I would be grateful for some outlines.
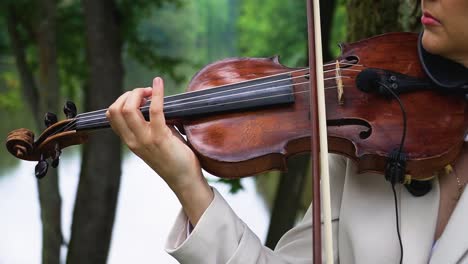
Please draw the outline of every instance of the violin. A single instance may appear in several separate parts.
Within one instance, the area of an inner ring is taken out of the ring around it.
[[[341,45],[341,55],[331,62],[324,64],[325,95],[329,151],[344,155],[356,161],[360,172],[372,171],[383,174],[388,159],[396,149],[402,148],[406,155],[405,175],[413,179],[426,179],[455,160],[462,147],[467,121],[467,107],[463,96],[442,93],[430,89],[433,84],[428,82],[418,58],[417,35],[412,33],[392,33],[374,37],[354,43]],[[168,125],[174,125],[185,135],[190,146],[198,157],[203,168],[214,175],[225,178],[238,178],[261,173],[270,170],[286,170],[286,159],[292,155],[310,151],[311,131],[309,75],[309,68],[288,68],[280,63],[278,57],[266,58],[236,58],[226,59],[207,65],[191,79],[186,93],[164,97],[164,112]],[[46,174],[49,160],[56,167],[62,149],[74,145],[85,143],[89,134],[97,130],[110,127],[105,115],[106,109],[76,115],[76,108],[68,102],[66,120],[58,121],[45,118],[47,127],[36,140],[31,130],[23,128],[12,131],[7,135],[6,146],[11,154],[20,159],[39,162],[36,168],[36,176],[40,178]],[[149,102],[140,108],[145,118],[149,118]],[[397,93],[406,115],[405,120],[400,104],[390,93]]]

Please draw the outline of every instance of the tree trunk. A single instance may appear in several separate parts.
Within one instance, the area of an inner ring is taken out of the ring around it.
[[[407,22],[402,25],[405,31],[414,32],[421,32],[422,27],[421,20],[420,21],[422,11],[421,10],[421,2],[418,0],[412,0],[408,1],[404,1],[402,4],[405,9],[411,10],[412,11],[405,14],[407,18],[405,22]]]
[[[332,25],[334,14],[336,4],[336,0],[320,0],[321,14],[322,41],[323,53],[323,57],[324,63],[332,59],[330,48],[330,42],[332,29]]]
[[[38,119],[43,122],[43,115],[47,112],[57,113],[59,106],[59,81],[57,59],[57,46],[56,35],[57,29],[56,24],[56,1],[52,0],[40,0],[40,17],[43,18],[39,25],[39,29],[37,33],[40,60],[39,73],[39,90],[41,101],[40,110]],[[60,264],[60,250],[63,239],[61,231],[61,200],[59,192],[58,179],[58,171],[55,169],[50,169],[48,175],[42,179],[38,181],[39,192],[39,196],[41,207],[41,216],[43,228],[43,248],[42,263],[47,264],[55,263]]]
[[[13,4],[9,5],[8,9],[7,22],[10,39],[22,85],[22,93],[33,115],[37,130],[41,131],[44,127],[43,122],[44,115],[47,111],[55,113],[58,111],[59,97],[59,83],[57,59],[56,36],[56,3],[52,0],[41,0],[38,6],[39,18],[35,27],[35,40],[37,43],[39,58],[39,81],[37,86],[34,79],[32,71],[26,60],[25,49],[25,44],[20,36],[18,27],[21,23],[18,18],[18,14]],[[42,229],[42,263],[53,264],[60,264],[60,251],[63,240],[61,230],[61,199],[59,194],[57,170],[51,169],[46,177],[38,181],[39,198],[41,211]]]
[[[297,212],[298,212],[306,178],[309,172],[308,167],[310,159],[310,155],[299,155],[288,160],[288,173],[282,173],[278,184],[277,191],[272,211],[270,225],[265,245],[273,250],[277,243],[284,233],[293,227],[296,220]]]
[[[26,103],[32,114],[36,118],[34,118],[36,129],[40,129],[42,125],[39,113],[40,111],[39,106],[40,104],[38,98],[40,98],[38,89],[34,79],[33,73],[26,60],[25,47],[25,42],[20,38],[19,28],[20,22],[18,18],[18,14],[14,6],[11,3],[8,7],[8,11],[6,17],[6,22],[10,41],[10,45],[13,51],[17,68],[21,83],[21,92],[23,97],[26,101]]]
[[[363,0],[347,0],[348,28],[348,34],[347,38],[348,42],[352,42],[388,32],[402,31],[401,25],[398,19],[400,16],[400,1],[385,1]]]
[[[111,239],[121,175],[121,151],[119,138],[109,131],[96,133],[84,147],[83,160],[73,217],[72,234],[66,263],[106,263]],[[113,0],[96,1],[92,0],[82,0],[84,10],[87,41],[87,55],[90,67],[88,85],[86,91],[86,110],[89,111],[108,107],[122,92],[123,81],[122,48],[117,9]]]
[[[310,155],[302,155],[288,160],[288,172],[281,174],[272,211],[270,223],[266,241],[266,246],[273,249],[283,234],[294,226],[298,212],[301,208],[301,199],[306,179],[310,173],[309,168]],[[321,0],[321,19],[322,31],[323,57],[325,62],[331,59],[330,48],[329,50],[332,21],[335,7],[335,0]]]

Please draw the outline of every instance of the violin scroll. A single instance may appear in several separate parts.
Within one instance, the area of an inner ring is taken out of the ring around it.
[[[46,128],[36,140],[34,133],[28,129],[22,128],[12,131],[8,135],[6,141],[7,150],[14,156],[23,160],[34,161],[38,161],[35,172],[36,177],[40,179],[46,175],[48,169],[49,163],[46,159],[51,159],[50,163],[54,169],[58,166],[62,149],[72,145],[78,145],[86,142],[88,137],[87,133],[76,130],[76,106],[72,103],[68,101],[63,110],[68,117],[74,117],[61,121],[57,121],[56,115],[51,113],[46,113],[44,121]]]
[[[10,132],[7,137],[6,146],[9,152],[16,157],[20,159],[24,159],[24,158],[32,155],[34,147],[34,133],[29,130],[24,128],[20,128]]]

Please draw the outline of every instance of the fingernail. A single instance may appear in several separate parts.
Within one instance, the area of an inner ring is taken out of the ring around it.
[[[161,78],[160,77],[156,77],[153,81],[153,85],[155,86],[159,86],[161,83]]]

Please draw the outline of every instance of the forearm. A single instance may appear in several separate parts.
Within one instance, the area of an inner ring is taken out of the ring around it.
[[[205,178],[200,173],[199,177],[193,177],[197,179],[185,186],[170,186],[178,198],[182,206],[184,211],[192,225],[195,226],[198,222],[200,218],[205,211],[213,200],[214,196],[213,192],[211,188],[208,184]]]

